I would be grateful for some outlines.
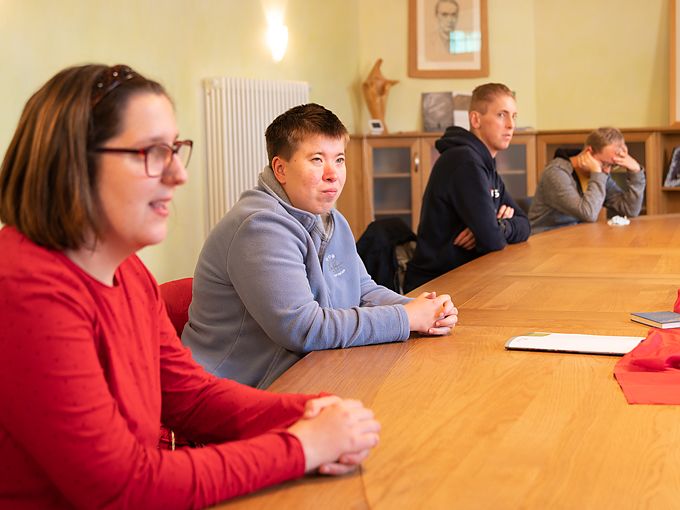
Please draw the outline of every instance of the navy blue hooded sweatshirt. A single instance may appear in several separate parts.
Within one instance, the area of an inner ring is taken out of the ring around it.
[[[525,241],[531,232],[527,215],[514,201],[506,191],[504,183],[496,171],[495,160],[483,142],[475,135],[462,127],[451,126],[435,144],[440,155],[433,167],[423,198],[415,254],[407,269],[405,290],[409,291],[446,272],[489,252],[503,249],[507,244]],[[471,251],[453,245],[453,241],[467,226],[475,236],[476,246]],[[514,208],[514,217],[498,221],[496,216],[501,204]]]

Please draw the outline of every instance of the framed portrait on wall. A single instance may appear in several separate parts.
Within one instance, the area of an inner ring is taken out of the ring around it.
[[[678,11],[677,0],[669,0],[669,16],[670,22],[669,45],[670,67],[669,65],[670,84],[669,88],[670,94],[670,124],[676,126],[680,126],[680,73],[680,39],[677,32],[680,27],[680,14]]]
[[[487,0],[409,0],[409,60],[408,73],[410,77],[431,78],[472,78],[489,76],[488,63]]]

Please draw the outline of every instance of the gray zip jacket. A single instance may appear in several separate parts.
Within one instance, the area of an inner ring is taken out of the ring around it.
[[[546,166],[536,190],[528,215],[533,234],[555,228],[583,222],[595,222],[603,206],[615,214],[633,217],[640,213],[645,190],[645,177],[644,170],[637,172],[626,171],[628,189],[622,190],[610,176],[604,172],[591,174],[586,190],[582,190],[573,167],[568,159],[557,157]]]
[[[376,284],[371,278],[358,255],[350,228],[344,217],[336,210],[330,211],[326,230],[320,216],[292,207],[270,167],[265,167],[255,188],[246,192],[211,232],[200,254],[193,280],[193,297],[189,312],[189,320],[182,334],[182,342],[191,349],[195,359],[211,373],[261,388],[267,387],[282,373],[310,351],[407,340],[410,332],[408,318],[403,305],[411,300]]]

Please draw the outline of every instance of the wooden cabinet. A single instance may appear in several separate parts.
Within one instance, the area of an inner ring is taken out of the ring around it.
[[[535,137],[534,132],[521,132],[514,135],[510,146],[506,150],[498,152],[496,159],[496,164],[497,172],[501,175],[507,190],[513,198],[517,199],[533,195],[536,187],[536,160]]]
[[[416,231],[419,218],[423,193],[432,167],[438,156],[434,144],[441,134],[414,132],[377,136],[351,136],[347,151],[347,183],[337,206],[349,221],[356,239],[362,234],[368,224],[376,218],[395,216],[401,217]],[[544,167],[552,159],[557,148],[581,148],[590,130],[522,131],[515,133],[510,148],[497,154],[497,169],[513,199],[533,195]],[[671,128],[622,129],[630,154],[645,167],[647,181],[642,214],[680,213],[680,188],[667,188],[663,185],[670,163],[673,149],[680,146],[680,130]],[[621,182],[625,181],[625,170],[614,171],[613,177]]]
[[[348,220],[356,239],[362,234],[368,224],[375,219],[394,217],[402,218],[413,231],[417,231],[423,194],[433,165],[439,155],[434,145],[442,133],[420,133],[416,132],[374,136],[352,136],[347,149],[347,180],[343,193],[338,201],[337,207]],[[497,167],[513,197],[524,197],[535,188],[535,136],[529,133],[515,135],[511,147],[497,156]]]
[[[669,129],[658,131],[656,143],[655,161],[647,163],[651,166],[653,164],[659,168],[655,175],[654,190],[655,213],[659,214],[680,212],[680,188],[676,187],[671,188],[663,186],[668,171],[670,166],[673,149],[680,146],[680,131]],[[650,192],[648,188],[648,197]]]
[[[680,144],[680,133],[665,132],[661,129],[621,129],[630,153],[645,168],[646,176],[646,191],[641,214],[660,214],[672,212],[680,212],[680,194],[677,201],[673,198],[674,193],[662,191],[663,178],[670,159],[670,153],[665,157],[663,144],[672,151],[673,143]],[[570,130],[568,131],[551,131],[539,132],[536,136],[537,158],[537,179],[540,179],[540,175],[548,162],[554,158],[555,150],[559,148],[582,149],[587,136],[591,130]],[[625,186],[626,169],[616,168],[612,171],[612,176],[621,186]]]
[[[380,136],[363,136],[351,137],[347,150],[347,181],[337,206],[347,219],[356,239],[362,234],[368,224],[375,219],[394,217],[399,217],[415,231],[417,230],[423,193],[434,161],[438,155],[433,143],[442,135],[425,133],[420,136],[415,133],[400,134]]]
[[[367,192],[369,200],[369,220],[393,217],[399,217],[415,231],[419,222],[421,200],[429,175],[432,163],[431,156],[434,139],[405,136],[407,137],[384,137],[366,138],[364,148],[365,168],[370,172],[368,182]]]

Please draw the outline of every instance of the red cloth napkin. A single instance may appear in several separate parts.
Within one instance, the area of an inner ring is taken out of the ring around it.
[[[634,349],[623,357],[615,366],[614,374],[622,389],[629,404],[680,404],[680,329],[674,329],[664,330],[652,328],[645,339]]]

